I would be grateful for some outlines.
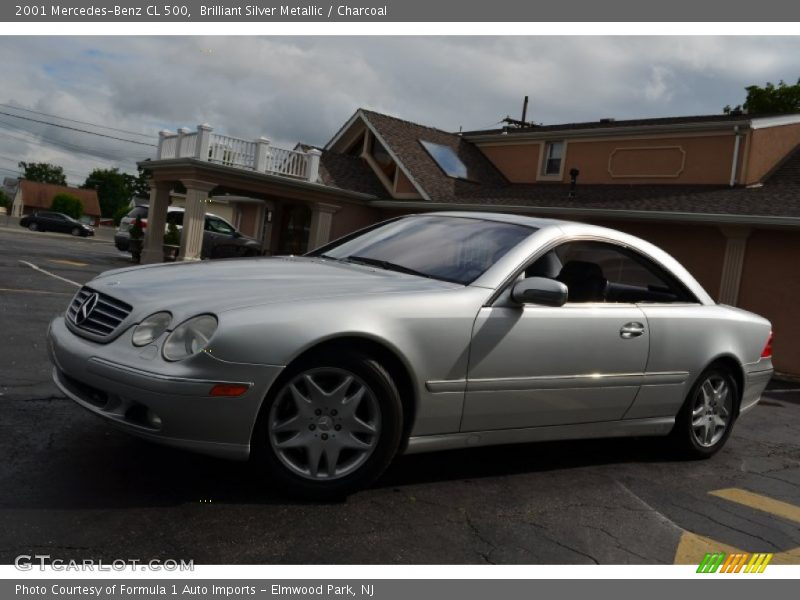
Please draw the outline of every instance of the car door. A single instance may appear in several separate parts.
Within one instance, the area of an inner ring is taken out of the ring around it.
[[[56,213],[51,213],[51,221],[52,225],[48,227],[51,228],[55,231],[62,232],[68,232],[72,229],[72,225],[63,215]]]
[[[53,213],[47,212],[37,212],[34,217],[36,223],[41,231],[57,231],[57,224],[54,218]]]
[[[206,216],[204,239],[204,245],[205,255],[210,258],[225,258],[237,255],[237,248],[235,236],[235,229],[222,219],[212,216]],[[208,245],[206,250],[206,240],[208,240]]]
[[[608,284],[608,256],[597,249],[567,242],[527,267],[526,276],[546,276],[562,281],[569,288],[569,299],[563,306],[517,305],[511,302],[507,290],[491,305],[481,309],[474,324],[462,425],[463,432],[620,420],[633,402],[642,383],[648,359],[650,338],[645,314],[634,302],[606,300],[605,294]]]

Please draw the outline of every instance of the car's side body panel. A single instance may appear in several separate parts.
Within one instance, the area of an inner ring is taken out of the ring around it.
[[[647,366],[647,373],[671,371],[685,374],[685,379],[664,385],[644,385],[632,407],[626,414],[625,418],[640,418],[673,415],[678,411],[689,390],[703,370],[716,360],[728,358],[741,367],[759,360],[759,355],[769,337],[770,326],[768,321],[745,311],[720,305],[674,305],[642,304],[641,308],[646,316],[651,336],[650,355]]]
[[[648,333],[632,338],[621,338],[620,329],[630,322],[641,323],[645,321],[643,312],[633,304],[605,305],[584,305],[575,303],[557,307],[534,306],[496,306],[484,308],[475,322],[462,430],[469,431],[619,420],[632,403],[641,384],[647,362],[649,341]]]
[[[293,304],[280,304],[234,311],[220,315],[220,329],[226,331],[210,350],[215,355],[236,362],[243,360],[264,364],[288,364],[313,347],[336,339],[358,337],[371,340],[387,348],[403,362],[416,386],[416,417],[414,428],[415,435],[458,431],[460,426],[472,326],[478,311],[490,292],[481,288],[456,286],[432,291],[391,295],[365,296],[362,302],[354,302],[352,298],[329,298]],[[426,382],[449,381],[451,386],[429,387]]]

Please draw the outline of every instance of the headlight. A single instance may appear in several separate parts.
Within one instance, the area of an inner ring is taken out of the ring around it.
[[[194,317],[179,325],[166,339],[163,349],[163,355],[166,360],[173,361],[181,360],[198,353],[204,349],[216,330],[218,325],[216,317],[207,314]]]
[[[172,317],[169,312],[160,312],[151,315],[146,318],[134,329],[132,337],[132,343],[136,346],[144,346],[159,338],[168,327]]]

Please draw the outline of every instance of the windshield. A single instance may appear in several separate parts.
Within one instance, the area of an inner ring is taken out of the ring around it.
[[[318,256],[368,265],[466,285],[475,280],[512,248],[534,232],[534,228],[520,225],[473,218],[432,215],[424,215],[403,218],[386,223],[357,236],[332,244],[310,254]]]

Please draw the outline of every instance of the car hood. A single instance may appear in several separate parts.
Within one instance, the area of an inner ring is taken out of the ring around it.
[[[150,265],[106,271],[86,285],[130,304],[136,309],[171,309],[175,307],[214,311],[221,311],[239,307],[333,297],[375,294],[414,293],[459,288],[461,285],[366,266],[318,258],[302,257],[282,257],[276,258],[236,259]]]

